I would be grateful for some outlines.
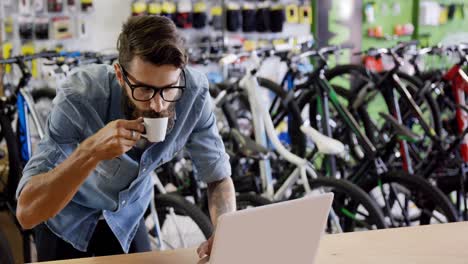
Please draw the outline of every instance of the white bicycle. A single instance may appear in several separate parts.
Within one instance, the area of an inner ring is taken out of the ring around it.
[[[239,82],[240,92],[246,91],[254,130],[256,143],[267,150],[270,142],[274,149],[275,153],[293,169],[279,181],[272,176],[271,158],[276,155],[265,155],[265,158],[259,161],[261,184],[261,195],[275,202],[319,193],[330,192],[336,193],[329,219],[328,232],[342,232],[366,229],[377,229],[386,227],[384,216],[378,207],[365,192],[355,185],[345,180],[340,180],[332,178],[319,177],[311,162],[294,154],[290,151],[280,142],[267,107],[260,95],[260,87],[257,80],[257,73],[262,61],[257,55],[257,51],[237,55],[231,54],[223,58],[220,63],[225,66],[234,63],[241,58],[248,58],[246,74]],[[319,152],[329,155],[343,155],[344,151],[343,143],[323,135],[304,122],[301,126],[301,131],[307,135],[314,143]],[[222,100],[227,96],[235,96],[235,92],[231,92],[227,89],[219,93],[215,100],[215,104],[219,107],[228,100]],[[263,52],[263,55],[272,55],[273,51]]]

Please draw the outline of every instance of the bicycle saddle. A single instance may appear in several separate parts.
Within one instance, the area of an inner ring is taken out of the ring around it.
[[[405,126],[401,124],[392,116],[386,113],[384,113],[380,112],[379,114],[389,123],[399,137],[402,138],[407,141],[414,142],[421,140],[420,136],[416,134],[409,129]]]
[[[307,136],[312,139],[314,143],[317,147],[319,152],[324,154],[331,155],[336,155],[343,154],[345,151],[345,147],[343,143],[339,141],[329,137],[322,134],[318,131],[310,126],[302,125],[300,129]]]
[[[233,129],[230,131],[230,135],[234,142],[239,154],[243,155],[243,156],[257,159],[261,159],[269,153],[268,149],[258,144],[253,140],[249,137],[242,135],[237,129]]]

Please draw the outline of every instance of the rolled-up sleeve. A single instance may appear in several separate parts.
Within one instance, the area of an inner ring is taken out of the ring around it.
[[[64,94],[58,94],[54,101],[54,106],[48,118],[44,137],[38,144],[33,155],[26,165],[16,191],[16,197],[18,198],[22,190],[32,177],[49,171],[56,167],[62,161],[76,148],[81,137],[81,132],[85,125],[85,121],[79,113],[82,110],[77,102],[71,97],[65,97]]]
[[[231,176],[231,167],[229,161],[229,156],[226,154],[224,145],[217,128],[215,114],[214,116],[212,105],[212,100],[207,89],[204,89],[205,97],[201,115],[187,143],[186,147],[192,159],[196,172],[198,178],[207,183],[218,181]]]

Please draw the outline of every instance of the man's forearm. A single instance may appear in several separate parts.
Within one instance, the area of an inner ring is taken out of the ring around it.
[[[216,227],[218,217],[225,213],[232,212],[236,210],[236,202],[235,191],[233,183],[230,177],[217,182],[211,183],[208,186],[209,209],[211,218],[214,226]]]
[[[65,161],[49,172],[32,177],[30,181],[24,187],[18,199],[17,218],[24,229],[29,229],[46,220],[54,216],[67,205],[76,193],[81,185],[92,171],[95,169],[99,161],[92,157],[90,150],[79,146]]]

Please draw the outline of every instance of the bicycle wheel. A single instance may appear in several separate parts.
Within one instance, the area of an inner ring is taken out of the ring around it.
[[[7,201],[15,208],[16,198],[15,196],[17,187],[21,176],[22,168],[20,160],[20,155],[17,138],[13,130],[11,125],[11,121],[9,117],[5,115],[0,115],[1,137],[5,139],[6,143],[6,150],[7,154],[2,155],[1,165],[2,175],[4,171],[8,176],[5,192],[6,192]]]
[[[347,180],[341,180],[325,177],[320,177],[308,181],[312,190],[312,194],[317,193],[321,193],[322,191],[335,193],[332,207],[339,218],[341,226],[344,232],[349,232],[367,230],[382,229],[387,227],[383,213],[377,204],[360,188]],[[293,191],[291,198],[298,198],[306,195],[302,186],[298,185]],[[331,230],[330,219],[327,232],[334,233],[337,230]]]
[[[388,106],[389,102],[387,100],[375,86],[369,73],[363,66],[355,65],[340,65],[326,72],[326,76],[336,91],[342,97],[342,103],[347,106],[356,119],[360,121],[371,141],[378,146],[385,146],[393,136],[388,132],[392,131],[391,126],[384,118],[380,116],[380,113],[392,114]],[[406,87],[413,98],[419,107],[423,115],[423,120],[429,125],[431,130],[437,135],[441,134],[442,124],[438,104],[432,96],[430,92],[418,93],[424,84],[418,79],[401,72],[396,74]],[[409,143],[411,156],[417,165],[423,160],[433,148],[433,142],[430,138],[428,132],[424,130],[414,111],[410,108],[408,102],[397,92],[396,94],[399,104],[404,124],[413,132],[423,138],[417,142]],[[399,151],[396,144],[396,140],[391,143],[395,145],[395,155],[389,157],[389,163],[394,164],[397,169],[402,167]],[[385,72],[380,75],[387,74]]]
[[[410,175],[403,171],[394,171],[375,177],[369,177],[359,183],[359,185],[364,191],[368,192],[373,199],[385,213],[385,217],[388,225],[395,227],[432,224],[437,223],[456,222],[458,218],[455,209],[447,197],[437,188],[431,185],[427,180],[415,175]]]
[[[304,156],[306,145],[306,139],[299,127],[303,124],[299,109],[292,98],[287,99],[288,95],[281,86],[270,80],[259,77],[257,78],[260,89],[262,103],[268,104],[272,118],[274,122],[274,126],[279,130],[287,130],[288,138],[280,138],[286,146],[290,146],[291,151],[300,156]],[[219,119],[225,119],[230,128],[236,128],[245,135],[254,138],[254,134],[252,122],[252,117],[250,111],[249,99],[246,93],[242,92],[233,96],[221,106],[223,116]],[[279,121],[275,117],[279,114],[284,114]],[[217,88],[213,86],[213,91],[216,93]]]
[[[0,170],[2,175],[9,175],[6,183],[0,179],[0,183],[6,186],[2,192],[6,193],[6,203],[11,215],[16,218],[16,212],[14,211],[16,207],[16,190],[22,174],[22,166],[20,160],[19,144],[16,135],[13,130],[11,123],[11,117],[2,114],[0,116],[1,138],[5,139],[6,149],[1,150],[8,153],[2,153],[0,161]],[[23,239],[23,257],[25,262],[31,262],[31,251],[35,248],[33,236],[32,236],[30,231],[25,231],[20,229]],[[1,261],[1,254],[0,259]]]
[[[278,84],[268,79],[258,77],[257,79],[260,87],[266,88],[274,98],[270,104],[269,111],[276,128],[287,124],[287,132],[289,136],[292,152],[299,156],[304,156],[306,151],[306,138],[300,129],[300,127],[303,123],[300,109],[291,96]],[[286,115],[282,118],[279,118],[285,113],[287,113],[287,120],[283,119]]]
[[[237,210],[242,210],[254,207],[257,207],[267,205],[272,203],[271,201],[261,196],[256,194],[246,193],[242,193],[237,195],[236,194],[236,198]]]
[[[30,92],[33,98],[35,106],[35,108],[39,116],[39,120],[41,123],[42,127],[45,127],[46,122],[49,115],[51,111],[53,106],[52,102],[56,95],[56,91],[53,89],[49,88],[46,88],[42,89],[36,89]]]
[[[196,247],[211,236],[213,231],[213,228],[209,218],[196,206],[177,194],[160,194],[155,196],[155,204],[162,235],[162,242],[164,243],[164,247],[170,249]],[[147,213],[145,217],[145,222],[149,232],[150,238],[153,242],[156,241],[156,233],[155,224],[152,218],[151,214]]]
[[[14,259],[12,251],[8,241],[6,237],[3,233],[1,229],[0,230],[0,263],[5,264],[15,264]]]
[[[214,111],[217,112],[217,120],[218,128],[224,140],[227,152],[231,158],[231,165],[233,168],[233,179],[236,185],[236,191],[240,186],[243,192],[259,192],[257,181],[253,177],[260,174],[260,169],[258,165],[258,158],[254,154],[242,153],[239,152],[239,143],[236,142],[231,135],[234,129],[245,137],[255,138],[252,115],[247,95],[243,91],[239,92],[229,93],[225,98],[220,108]],[[275,127],[282,132],[286,130],[289,137],[285,137],[285,133],[279,135],[280,141],[292,152],[300,156],[304,156],[305,150],[305,136],[300,130],[300,126],[302,122],[301,114],[292,99],[288,104],[286,99],[287,95],[280,86],[269,80],[258,77],[259,87],[264,89],[259,89],[262,94],[261,100],[267,99],[271,97],[276,97],[271,104],[270,111],[277,111],[271,108],[278,109],[277,113],[285,113],[285,118],[279,123],[275,124]],[[280,178],[284,171],[289,169],[290,164],[286,162],[282,158],[271,151],[272,156],[277,159],[271,163],[273,178]],[[213,94],[219,93],[217,87],[212,87]],[[241,182],[242,186],[236,184]],[[243,183],[249,183],[251,184],[245,185]]]

